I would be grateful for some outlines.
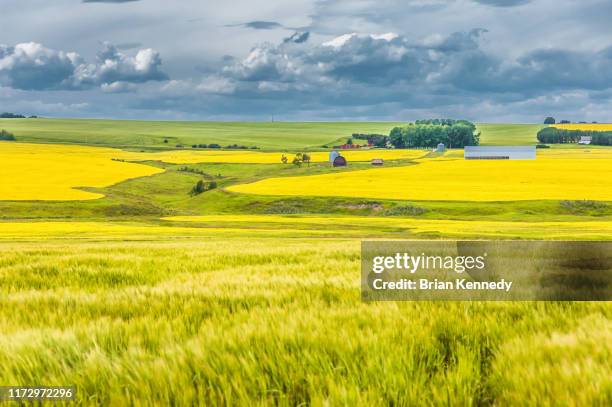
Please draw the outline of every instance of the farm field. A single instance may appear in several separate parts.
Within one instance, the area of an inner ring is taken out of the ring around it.
[[[300,166],[280,164],[280,156],[343,137],[354,130],[346,123],[333,124],[314,136],[300,124],[262,123],[261,127],[244,124],[209,124],[168,123],[31,120],[0,121],[16,135],[18,142],[0,142],[0,159],[7,169],[0,173],[0,383],[75,384],[80,405],[365,405],[553,405],[562,399],[569,405],[611,405],[612,309],[609,302],[362,302],[360,298],[360,242],[365,239],[525,239],[612,240],[612,149],[567,147],[539,150],[537,161],[464,161],[458,149],[441,155],[422,150],[348,151],[349,167],[332,169],[326,162],[327,152],[312,152],[313,163]],[[212,142],[215,125],[227,144],[261,141],[265,151],[162,150],[166,131],[183,132],[195,142]],[[480,125],[488,145],[533,143],[539,125]],[[216,182],[217,188],[196,195],[190,194],[197,181]],[[385,168],[371,168],[372,155],[385,157]]]
[[[166,148],[181,144],[188,147],[194,144],[207,143],[217,143],[223,145],[237,144],[275,150],[315,148],[340,140],[344,140],[353,133],[387,133],[395,126],[402,123],[349,122],[170,122],[98,120],[76,119],[0,119],[0,127],[20,135],[20,140],[26,142],[67,143],[146,148]],[[166,138],[168,143],[163,143]]]
[[[606,123],[571,123],[567,124],[555,124],[550,126],[553,127],[568,130],[574,130],[597,131],[612,131],[612,124]]]
[[[208,150],[206,151],[169,151],[148,153],[126,152],[121,152],[118,156],[128,160],[142,161],[155,160],[168,163],[181,164],[208,163],[262,164],[276,164],[281,162],[281,156],[286,155],[290,163],[294,155],[289,153],[285,154],[283,152],[260,152],[248,151],[244,152],[236,151],[215,151]],[[374,158],[381,158],[387,160],[400,160],[420,158],[428,154],[428,151],[420,150],[363,150],[361,151],[344,151],[343,155],[348,160],[356,162],[363,162],[372,160]],[[311,162],[321,163],[329,161],[329,152],[310,152]]]
[[[79,144],[154,149],[173,147],[178,144],[188,147],[194,144],[206,144],[217,143],[224,146],[234,144],[259,147],[268,150],[322,149],[323,145],[342,144],[353,133],[377,133],[388,134],[393,127],[405,124],[388,122],[209,122],[168,122],[67,119],[0,119],[0,127],[18,135],[21,142]],[[481,145],[529,145],[536,144],[535,133],[545,126],[539,125],[511,124],[478,124],[478,130],[482,132]]]
[[[107,222],[73,221],[5,222],[0,222],[0,240],[63,239],[76,239],[89,240],[102,238],[106,240],[155,240],[162,236],[174,239],[192,239],[200,237],[281,237],[294,238],[319,236],[327,238],[341,236],[347,238],[371,237],[418,238],[448,238],[465,239],[480,238],[517,239],[534,238],[581,240],[595,239],[604,240],[612,238],[612,222],[592,220],[587,221],[541,222],[479,221],[411,219],[380,217],[326,216],[235,215],[209,215],[205,216],[179,216],[163,218],[165,222]]]
[[[0,379],[4,382],[75,383],[82,404],[118,405],[167,403],[220,405],[282,404],[343,405],[472,405],[485,404],[512,405],[529,400],[532,404],[545,405],[561,399],[577,405],[609,405],[611,384],[609,372],[612,310],[608,303],[519,303],[455,302],[362,303],[359,297],[359,239],[341,239],[228,237],[223,235],[202,240],[117,241],[45,240],[0,243]]]
[[[544,125],[524,124],[478,124],[477,129],[481,132],[480,145],[533,145],[537,144],[537,140],[535,136],[539,130],[545,127]]]
[[[612,151],[595,149],[596,153],[587,152],[583,155],[571,150],[560,150],[550,155],[546,152],[540,153],[537,160],[525,161],[466,160],[456,157],[417,160],[418,164],[413,166],[377,169],[291,178],[270,178],[255,183],[232,186],[227,190],[243,193],[273,195],[357,196],[366,198],[420,200],[467,201],[508,201],[545,199],[612,200]],[[599,174],[595,177],[585,177],[585,174]],[[601,159],[582,158],[596,156]]]
[[[99,198],[103,195],[74,189],[81,186],[100,187],[112,185],[130,178],[136,178],[161,173],[160,169],[142,165],[115,161],[111,159],[112,150],[80,146],[38,145],[4,142],[0,142],[0,160],[3,166],[0,176],[0,200],[79,200]]]

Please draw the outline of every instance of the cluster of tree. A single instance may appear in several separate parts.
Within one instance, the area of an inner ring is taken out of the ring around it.
[[[537,138],[540,143],[557,144],[576,143],[580,141],[582,137],[591,137],[591,145],[603,145],[607,146],[612,145],[612,132],[610,131],[603,132],[583,130],[571,130],[559,129],[552,127],[548,127],[538,131]]]
[[[7,112],[2,112],[4,113],[0,113],[0,118],[4,119],[7,118],[11,119],[14,118],[26,118],[26,116],[20,114],[16,114]]]
[[[214,143],[211,144],[193,144],[192,147],[194,149],[200,148],[201,149],[217,149],[224,148],[221,145]],[[251,147],[240,145],[235,144],[231,145],[228,145],[224,147],[226,149],[258,149],[258,147],[256,146],[251,146]]]
[[[292,164],[300,168],[303,163],[307,163],[309,167],[311,160],[311,159],[310,155],[306,153],[297,153],[292,160]],[[288,157],[284,154],[283,154],[281,158],[281,162],[286,165],[289,161]]]
[[[192,189],[190,193],[191,197],[192,196],[198,195],[204,192],[212,190],[217,188],[217,184],[215,181],[207,182],[204,181],[200,179]]]
[[[473,125],[474,124],[466,120],[446,119],[423,119],[421,120],[416,120],[415,123],[417,125],[432,125],[447,126],[451,126],[462,123],[465,124],[469,125]]]
[[[396,127],[391,130],[389,137],[390,143],[396,148],[431,148],[436,147],[439,143],[443,143],[447,148],[462,148],[467,146],[479,145],[480,133],[476,133],[476,126],[471,122],[464,120],[440,119],[434,119],[432,120],[421,120],[403,127]]]
[[[258,149],[258,147],[256,146],[251,146],[251,147],[240,145],[235,144],[231,145],[228,145],[224,147],[227,149]],[[210,144],[209,147],[210,149]]]
[[[388,136],[380,134],[366,134],[354,133],[351,138],[362,140],[367,140],[368,144],[372,144],[376,147],[387,147]]]
[[[214,148],[221,148],[221,146],[217,144],[214,145],[219,147],[210,147],[206,144],[193,144],[192,147],[194,149],[201,148],[199,149]]]
[[[25,116],[20,114],[16,114],[8,112],[2,112],[4,113],[0,113],[0,119],[17,119],[30,118],[34,119],[39,117],[38,116],[32,115],[28,117]]]
[[[178,169],[178,171],[183,172],[187,172],[202,175],[207,175],[204,171],[200,170],[200,169],[183,166]]]
[[[3,129],[1,130],[0,131],[0,140],[7,141],[13,141],[15,140],[15,136],[11,133]]]
[[[557,123],[555,118],[553,117],[548,117],[544,120],[544,124],[550,125],[555,124]],[[573,123],[569,120],[562,120],[558,122],[560,123],[558,124],[568,124]],[[584,124],[588,123],[585,121],[579,121],[578,123]],[[591,122],[594,124],[599,123],[596,121]]]

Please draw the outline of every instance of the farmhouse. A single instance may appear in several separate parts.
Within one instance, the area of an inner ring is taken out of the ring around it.
[[[381,158],[375,158],[371,160],[371,165],[376,166],[380,166],[384,165],[384,160]]]
[[[578,144],[589,145],[590,145],[592,141],[592,137],[590,136],[582,136],[580,140],[579,139]]]
[[[464,149],[464,156],[465,160],[483,159],[522,160],[532,160],[536,159],[536,150],[535,146],[466,146]]]

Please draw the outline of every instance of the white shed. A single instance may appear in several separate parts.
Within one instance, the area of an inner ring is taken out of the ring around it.
[[[464,157],[466,160],[479,159],[498,159],[521,160],[532,160],[536,159],[536,146],[466,146],[464,149]]]

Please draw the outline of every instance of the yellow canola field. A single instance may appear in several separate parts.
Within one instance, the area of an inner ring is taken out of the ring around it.
[[[285,154],[290,162],[296,154],[292,153],[272,152],[242,151],[202,151],[181,150],[177,151],[166,151],[149,153],[121,152],[119,158],[130,160],[143,160],[160,161],[175,164],[216,163],[274,164],[280,164],[282,155]],[[424,150],[361,150],[357,151],[341,151],[341,154],[350,162],[369,161],[375,158],[381,158],[387,160],[414,159],[425,156],[429,152]],[[327,162],[329,158],[329,152],[310,152],[311,162]]]
[[[47,222],[0,222],[0,242],[5,240],[74,239],[137,240],[180,239],[219,238],[269,238],[284,242],[288,238],[318,238],[353,239],[366,237],[421,238],[443,237],[450,238],[513,238],[536,239],[597,239],[608,240],[612,238],[612,221],[554,222],[469,221],[347,216],[329,216],[235,215],[214,215],[210,216],[181,216],[164,219],[184,224],[164,226],[132,222]]]
[[[141,164],[117,161],[112,159],[131,161],[160,161],[177,164],[200,163],[281,163],[281,152],[230,151],[169,151],[149,153],[123,151],[118,149],[69,145],[0,142],[0,159],[3,165],[0,175],[0,200],[86,200],[99,198],[103,195],[74,189],[78,187],[102,187],[109,186],[128,179],[141,177],[160,173],[164,170]],[[349,161],[368,161],[374,158],[383,158],[388,160],[420,158],[428,152],[421,150],[365,150],[344,152]],[[328,160],[328,152],[311,153],[312,162],[323,162]],[[288,159],[292,159],[293,155],[287,153]]]
[[[205,216],[178,216],[163,218],[169,221],[195,223],[219,227],[253,229],[274,226],[280,230],[287,228],[291,230],[327,230],[331,233],[338,233],[335,231],[349,232],[354,229],[371,231],[392,230],[396,237],[428,237],[434,235],[455,238],[525,238],[540,239],[544,238],[565,239],[600,239],[607,240],[612,238],[612,221],[565,222],[559,221],[537,222],[488,221],[440,220],[390,217],[328,216],[238,215],[207,215]]]
[[[592,123],[594,124],[588,123],[573,123],[569,124],[555,124],[550,126],[560,129],[569,130],[599,131],[612,131],[612,124],[604,123]]]
[[[111,159],[118,154],[116,149],[63,145],[28,144],[0,141],[0,159],[3,167],[0,173],[0,200],[86,200],[99,198],[103,195],[74,189],[76,187],[103,187],[115,184],[127,179],[147,176],[162,172],[160,169],[145,165],[115,161]]]
[[[467,160],[452,158],[422,159],[416,165],[297,177],[271,178],[249,184],[230,186],[228,190],[242,193],[266,195],[299,195],[361,197],[379,199],[469,201],[504,201],[558,199],[612,201],[612,152],[607,149],[602,153],[594,153],[599,159],[588,158],[588,154],[569,152],[565,155],[559,151],[539,153],[537,160]]]

